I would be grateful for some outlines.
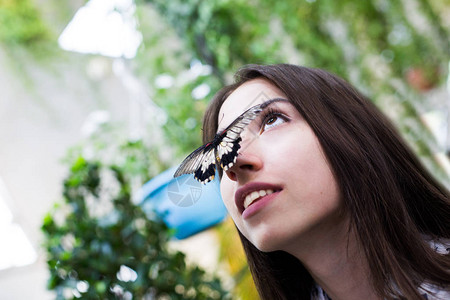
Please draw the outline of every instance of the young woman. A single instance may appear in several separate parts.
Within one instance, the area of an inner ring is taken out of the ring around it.
[[[261,104],[264,110],[242,131],[239,154],[233,166],[221,174],[221,191],[223,200],[238,229],[255,283],[262,299],[367,299],[450,299],[450,257],[449,253],[450,223],[450,194],[424,168],[402,140],[390,122],[363,96],[345,81],[322,70],[282,64],[265,66],[250,65],[236,73],[237,83],[222,89],[213,99],[204,117],[204,142],[210,141],[250,107]]]

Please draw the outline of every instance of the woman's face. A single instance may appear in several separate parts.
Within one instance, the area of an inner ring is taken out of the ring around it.
[[[234,166],[224,173],[221,180],[221,193],[226,207],[241,233],[261,251],[288,250],[298,243],[322,238],[343,220],[339,194],[337,185],[318,140],[309,125],[290,102],[279,100],[270,105],[243,131],[240,153]],[[219,113],[219,132],[225,128],[248,108],[274,98],[288,99],[277,87],[263,79],[254,79],[243,84],[232,93],[223,104]]]

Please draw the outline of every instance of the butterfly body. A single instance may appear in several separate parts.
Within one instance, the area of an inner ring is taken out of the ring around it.
[[[174,178],[185,174],[189,174],[193,173],[195,178],[200,182],[204,184],[214,179],[216,168],[220,168],[226,171],[235,164],[238,154],[238,150],[242,147],[240,146],[241,138],[241,134],[245,128],[262,110],[260,104],[247,110],[237,118],[225,129],[221,132],[215,135],[214,139],[210,142],[200,147],[190,154],[181,164],[175,173]]]

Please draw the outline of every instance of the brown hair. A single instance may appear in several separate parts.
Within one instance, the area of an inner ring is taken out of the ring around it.
[[[308,123],[316,135],[330,164],[342,196],[345,210],[349,213],[351,221],[350,228],[355,231],[368,262],[373,287],[380,296],[389,299],[395,298],[422,299],[416,288],[424,281],[448,287],[450,283],[450,256],[436,253],[424,239],[424,235],[434,239],[450,238],[450,199],[448,191],[433,178],[407,146],[388,119],[366,98],[345,81],[323,70],[284,64],[274,65],[248,65],[237,72],[235,84],[225,87],[215,95],[204,117],[204,142],[214,138],[218,125],[218,113],[223,102],[239,85],[256,78],[265,78],[280,89]],[[283,251],[261,252],[240,234],[257,289],[262,299],[309,299],[313,283],[312,277],[296,258]]]

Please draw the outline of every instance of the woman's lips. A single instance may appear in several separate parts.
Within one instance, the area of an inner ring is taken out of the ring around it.
[[[243,204],[244,208],[244,210],[248,208],[248,207],[256,201],[265,196],[268,195],[272,194],[274,191],[271,189],[266,189],[268,190],[264,190],[256,191],[252,192],[246,196]]]
[[[245,209],[242,214],[242,218],[245,219],[249,218],[254,215],[261,209],[270,203],[270,202],[282,191],[280,190],[273,193],[260,198]]]
[[[239,212],[242,214],[247,210],[248,210],[259,202],[264,200],[271,199],[280,191],[282,190],[282,186],[267,183],[259,182],[253,182],[245,185],[238,189],[235,194],[235,202]]]

